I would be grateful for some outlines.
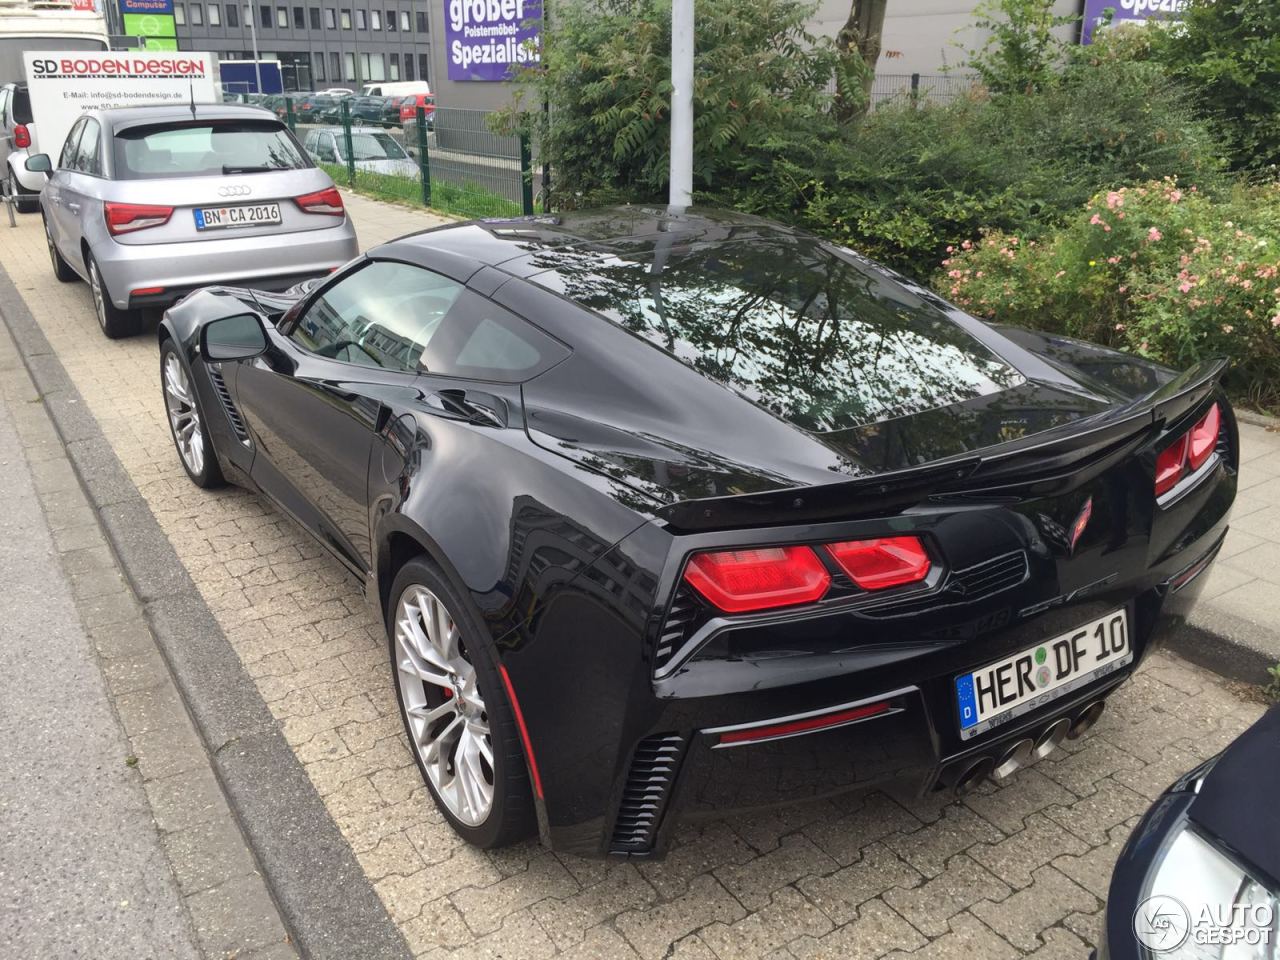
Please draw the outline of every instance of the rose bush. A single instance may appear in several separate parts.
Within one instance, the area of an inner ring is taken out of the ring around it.
[[[1238,395],[1262,406],[1280,406],[1280,185],[1242,187],[1218,200],[1167,179],[1098,193],[1065,226],[1035,241],[998,231],[984,232],[979,240],[951,247],[934,282],[935,289],[973,313],[1003,322],[1049,330],[1129,349],[1180,369],[1209,356],[1226,355],[1233,362],[1227,385]]]

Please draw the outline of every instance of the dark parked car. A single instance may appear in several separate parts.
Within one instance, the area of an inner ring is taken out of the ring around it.
[[[191,479],[206,487],[226,479],[258,489],[308,529],[360,578],[384,616],[405,724],[423,775],[450,823],[471,842],[490,847],[539,830],[552,847],[587,855],[660,855],[679,816],[800,800],[901,780],[923,791],[959,791],[1033,761],[1096,720],[1106,698],[1190,605],[1225,534],[1236,486],[1237,432],[1214,362],[1178,374],[1136,357],[1054,336],[981,323],[922,288],[846,250],[767,221],[714,211],[678,213],[634,208],[454,225],[405,237],[284,295],[214,287],[169,309],[160,330],[165,397],[177,447]]]
[[[1218,756],[1179,779],[1158,799],[1131,835],[1113,873],[1100,958],[1115,960],[1145,960],[1153,954],[1173,960],[1188,958],[1274,958],[1280,948],[1280,819],[1274,807],[1280,795],[1280,707],[1273,708]]]

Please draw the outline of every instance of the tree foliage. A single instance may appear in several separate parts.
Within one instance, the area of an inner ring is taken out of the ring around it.
[[[977,74],[986,88],[996,94],[1028,92],[1037,90],[1052,82],[1056,69],[1065,59],[1066,43],[1054,32],[1057,28],[1078,22],[1078,17],[1054,15],[1054,0],[984,0],[973,13],[977,30],[987,33],[982,47],[970,51],[965,66]]]

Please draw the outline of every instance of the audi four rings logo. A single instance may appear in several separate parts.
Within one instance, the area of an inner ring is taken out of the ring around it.
[[[246,185],[232,185],[219,187],[217,191],[218,195],[225,198],[230,197],[247,196],[251,194],[252,190],[250,186]]]

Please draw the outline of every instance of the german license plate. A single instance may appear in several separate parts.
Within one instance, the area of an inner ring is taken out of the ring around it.
[[[217,207],[195,208],[194,215],[197,230],[203,230],[234,227],[246,227],[278,224],[282,222],[279,203],[267,203],[268,204],[236,205]]]
[[[1085,624],[1078,628],[972,672],[956,676],[955,681],[961,738],[967,739],[998,726],[1119,669],[1133,660],[1126,611],[1122,609]]]

